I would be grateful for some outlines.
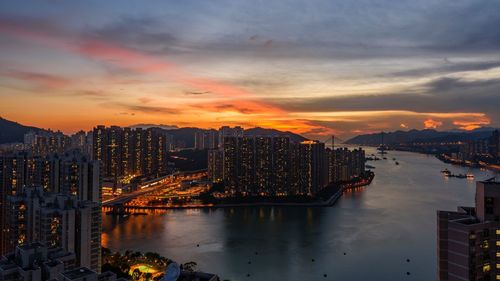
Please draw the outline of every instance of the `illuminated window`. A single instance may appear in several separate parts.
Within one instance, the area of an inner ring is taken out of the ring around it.
[[[496,252],[496,257],[500,257],[500,252]]]
[[[488,249],[489,247],[489,245],[488,240],[484,240],[481,244],[480,247],[484,249]]]
[[[500,229],[497,229],[496,231],[496,235],[500,235]]]
[[[500,275],[496,275],[496,280],[500,280]]]
[[[485,273],[490,271],[491,269],[491,267],[489,263],[485,264],[483,266],[483,272]]]
[[[500,241],[496,241],[496,246],[500,246]]]
[[[496,264],[496,268],[499,269],[500,269],[500,264]]]

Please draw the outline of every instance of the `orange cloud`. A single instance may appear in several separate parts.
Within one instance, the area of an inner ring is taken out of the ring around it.
[[[37,30],[37,26],[29,26],[29,28],[12,22],[0,21],[0,31],[16,37],[43,45],[56,48],[106,62],[140,74],[152,74],[197,90],[210,92],[226,98],[253,99],[252,103],[260,106],[255,106],[256,109],[260,107],[268,113],[270,109],[274,112],[283,112],[283,110],[275,106],[256,100],[256,96],[246,90],[231,84],[201,77],[196,76],[183,70],[181,66],[163,59],[140,52],[136,50],[130,49],[106,42],[83,38],[77,43],[68,42],[63,35],[54,35],[58,32],[53,31],[49,33],[45,30]]]
[[[443,125],[443,122],[434,120],[432,119],[428,119],[424,121],[424,125],[425,129],[435,129]]]
[[[485,117],[482,118],[478,120],[467,121],[461,120],[457,120],[453,121],[453,124],[459,128],[465,130],[473,130],[481,127],[485,125],[489,125],[490,123],[490,119]]]

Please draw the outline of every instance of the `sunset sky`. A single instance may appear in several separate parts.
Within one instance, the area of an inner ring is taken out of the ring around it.
[[[87,130],[98,124],[125,126],[140,123],[147,123],[216,128],[222,125],[262,126],[291,131],[318,138],[330,134],[347,137],[362,133],[403,129],[472,129],[484,126],[498,127],[500,123],[500,1],[386,0],[327,0],[275,1],[269,0],[149,1],[46,1],[0,1],[0,116],[25,124],[61,130],[68,133],[83,129]]]

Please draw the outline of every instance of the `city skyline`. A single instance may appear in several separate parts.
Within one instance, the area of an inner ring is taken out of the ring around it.
[[[498,57],[498,33],[494,29],[499,20],[499,3],[484,1],[445,3],[428,0],[417,2],[363,2],[319,1],[313,6],[296,0],[283,3],[218,1],[205,3],[187,1],[158,3],[150,6],[143,3],[127,2],[122,5],[96,3],[33,2],[31,6],[15,3],[1,4],[0,21],[0,61],[4,67],[0,73],[1,98],[0,111],[3,117],[25,124],[73,133],[81,129],[89,130],[97,124],[126,126],[140,123],[173,124],[185,127],[217,128],[224,124],[251,127],[257,126],[287,130],[313,138],[329,135],[350,136],[371,132],[431,128],[443,130],[456,129],[470,130],[482,126],[498,127],[500,116],[497,111],[500,68]]]

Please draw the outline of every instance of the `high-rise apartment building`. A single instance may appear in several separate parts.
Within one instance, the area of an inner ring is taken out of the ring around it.
[[[20,192],[7,198],[8,202],[7,220],[4,226],[8,229],[6,237],[8,248],[13,250],[18,245],[25,245],[38,242],[50,247],[55,247],[63,249],[76,255],[76,265],[85,266],[99,272],[101,261],[101,216],[100,203],[84,200],[80,200],[71,194],[51,193],[44,192],[42,186],[37,187],[26,187]]]
[[[116,183],[125,176],[136,175],[158,175],[166,173],[167,167],[167,161],[166,154],[170,145],[170,140],[169,136],[157,128],[151,128],[145,129],[139,128],[133,129],[114,126],[108,127],[98,126],[93,129],[93,158],[101,162],[103,177]]]
[[[212,182],[217,183],[222,182],[223,176],[223,167],[222,169],[223,163],[223,153],[221,150],[217,149],[213,149],[208,151],[208,164],[207,169],[208,177]]]
[[[327,183],[325,175],[326,170],[325,165],[324,144],[317,141],[308,141],[300,143],[292,143],[289,137],[279,136],[247,136],[237,137],[233,136],[223,138],[222,153],[222,163],[221,163],[223,178],[226,190],[244,195],[274,195],[307,194],[311,195],[322,189]],[[211,152],[209,165],[212,172],[216,170],[213,159],[217,152]]]
[[[195,144],[194,148],[198,150],[209,149],[214,149],[218,147],[218,132],[215,130],[208,130],[206,131],[199,131],[195,132]]]
[[[488,181],[476,182],[476,207],[458,207],[457,212],[437,211],[438,276],[438,281],[451,281],[472,280],[476,281],[493,280],[500,280],[500,182]]]
[[[291,183],[291,150],[292,150],[291,146],[290,137],[285,137],[277,136],[272,138],[272,154],[273,158],[272,163],[272,178],[273,182],[272,189],[272,193],[278,195],[285,195],[291,193],[290,185]]]
[[[327,183],[325,180],[325,144],[318,141],[304,141],[299,144],[299,152],[298,154],[300,166],[299,165],[300,177],[299,192],[300,194],[313,195],[322,189]]]
[[[223,173],[223,179],[226,189],[233,192],[237,192],[238,182],[238,177],[239,173],[238,171],[239,161],[239,157],[238,153],[239,149],[239,138],[235,137],[224,137],[222,142],[223,150],[222,149],[223,155],[222,169]]]
[[[333,150],[328,151],[329,162],[329,182],[338,182],[349,181],[356,177],[362,176],[365,171],[365,154],[364,150],[360,148],[358,149],[350,150],[347,148],[338,148]]]
[[[242,137],[244,133],[244,129],[242,127],[238,126],[232,128],[228,126],[224,126],[220,128],[218,132],[218,146],[222,148],[225,143],[224,142],[224,138],[227,137]]]
[[[42,156],[54,153],[62,153],[71,147],[72,142],[70,137],[66,136],[62,132],[44,131],[31,131],[24,135],[24,141],[25,149],[31,152],[33,155]]]
[[[240,193],[244,195],[255,194],[258,192],[258,177],[257,173],[259,164],[257,158],[256,148],[257,146],[257,142],[256,138],[250,137],[241,137],[239,138],[235,138],[237,142],[237,175],[238,173],[237,184],[238,188],[237,189]]]
[[[33,157],[30,153],[24,152],[20,152],[13,154],[0,156],[0,224],[2,228],[2,232],[0,232],[0,248],[2,255],[13,250],[13,245],[7,243],[8,221],[9,204],[7,200],[9,196],[16,196],[25,187],[40,186],[44,191],[58,193],[75,196],[79,200],[83,201],[87,200],[100,205],[101,200],[99,163],[88,159],[87,157],[76,150],[72,150],[60,155],[51,155],[44,157]]]
[[[215,182],[221,178],[227,191],[234,194],[247,195],[275,196],[298,195],[314,195],[332,182],[350,181],[365,174],[365,151],[360,149],[349,150],[345,148],[333,150],[325,149],[325,144],[318,141],[293,142],[288,136],[225,136],[220,149],[209,151],[208,171],[209,179]],[[220,170],[223,177],[217,177]]]

